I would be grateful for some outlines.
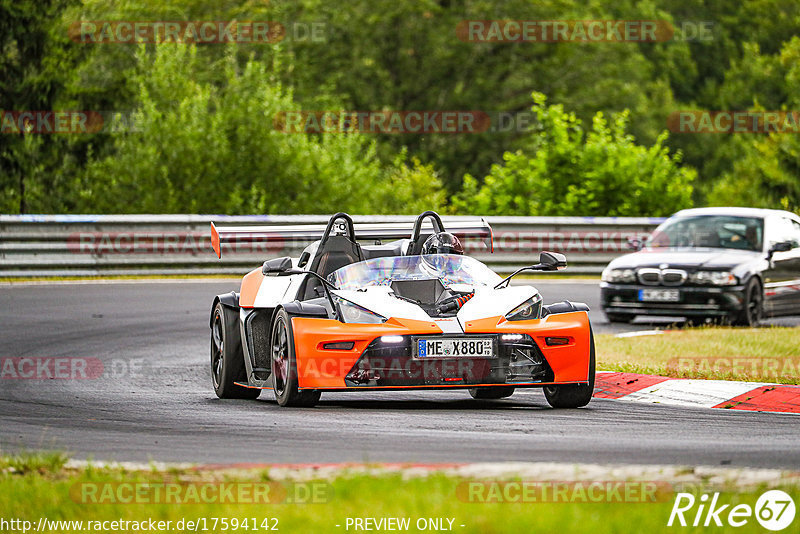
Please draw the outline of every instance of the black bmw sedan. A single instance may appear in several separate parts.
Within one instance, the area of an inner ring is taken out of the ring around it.
[[[680,211],[661,224],[643,244],[631,243],[637,251],[614,259],[602,273],[601,290],[601,305],[610,322],[628,322],[638,315],[679,316],[692,320],[714,319],[738,325],[756,326],[762,318],[786,315],[800,315],[800,217],[787,211],[746,208],[701,208]]]

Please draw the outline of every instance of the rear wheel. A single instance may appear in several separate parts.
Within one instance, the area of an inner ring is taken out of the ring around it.
[[[740,313],[732,317],[732,324],[736,326],[745,326],[754,327],[758,326],[762,319],[763,315],[763,294],[761,284],[757,278],[753,277],[748,283],[745,290],[745,300],[743,309]]]
[[[273,325],[271,340],[271,374],[273,382],[273,390],[278,404],[283,407],[312,407],[320,400],[321,392],[314,390],[299,390],[295,348],[290,317],[286,311],[282,309],[277,312]]]
[[[216,395],[220,398],[256,399],[262,390],[254,388],[247,388],[236,384],[236,382],[248,382],[247,378],[239,329],[237,313],[218,302],[214,309],[211,337],[211,361],[212,381]]]
[[[469,392],[472,397],[477,400],[492,400],[505,398],[510,396],[514,393],[515,389],[513,386],[491,386],[493,387],[470,388]]]
[[[577,408],[587,405],[591,399],[593,394],[595,379],[595,349],[593,333],[590,333],[589,384],[571,385],[549,386],[543,388],[546,399],[553,408]]]

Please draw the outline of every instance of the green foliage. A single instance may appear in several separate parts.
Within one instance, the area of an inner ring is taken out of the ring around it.
[[[469,0],[464,2],[365,0],[332,3],[319,0],[116,0],[0,0],[0,110],[137,110],[139,133],[47,136],[0,135],[0,212],[81,212],[210,211],[230,213],[324,212],[337,209],[374,213],[408,212],[423,208],[519,213],[609,209],[618,214],[685,205],[685,186],[671,204],[661,203],[658,172],[679,176],[684,185],[695,168],[694,203],[798,206],[797,137],[697,134],[661,135],[669,113],[676,110],[798,109],[797,36],[800,25],[800,4],[795,0],[743,0],[736,2],[605,0],[541,0]],[[275,110],[472,110],[527,113],[532,90],[574,114],[565,146],[543,147],[555,134],[518,128],[474,134],[438,135],[294,135],[277,133],[270,126]],[[82,20],[265,20],[282,22],[289,32],[280,44],[201,45],[190,50],[174,44],[152,45],[75,43],[69,25]],[[656,43],[473,43],[460,41],[455,29],[462,20],[662,20],[676,27],[675,39]],[[323,23],[323,42],[296,38],[293,24]],[[711,40],[688,39],[692,24],[711,23]],[[642,177],[636,158],[653,163],[654,176],[637,184],[628,177]],[[561,199],[558,203],[530,197],[533,190]],[[580,145],[579,158],[563,150]],[[585,172],[579,181],[564,168]]]
[[[0,110],[51,110],[67,82],[67,72],[76,60],[76,50],[55,23],[72,0],[0,0]],[[62,197],[51,192],[61,187],[63,175],[58,171],[69,143],[61,136],[44,136],[34,139],[23,133],[0,133],[0,212],[52,211],[63,209]]]
[[[82,201],[83,209],[142,213],[161,212],[222,213],[325,213],[341,210],[362,213],[374,211],[370,192],[380,191],[385,182],[383,170],[375,154],[374,141],[357,134],[328,135],[317,138],[303,134],[282,133],[273,126],[276,114],[297,108],[290,93],[272,78],[261,63],[250,60],[240,70],[234,57],[235,47],[219,67],[224,69],[226,83],[220,86],[199,80],[203,65],[199,60],[196,46],[174,45],[170,47],[158,47],[152,55],[140,49],[137,81],[141,97],[136,116],[136,132],[115,136],[113,155],[89,163]],[[400,180],[418,179],[413,173],[421,174],[416,166],[409,179],[399,168]],[[128,200],[120,205],[119,198]]]
[[[737,205],[770,208],[780,208],[800,212],[800,131],[785,133],[769,133],[739,134],[732,143],[736,150],[737,156],[730,171],[723,174],[722,179],[715,183],[708,194],[709,205]],[[756,72],[768,70],[773,80],[772,87],[795,88],[791,93],[772,102],[768,110],[780,109],[775,104],[788,100],[788,105],[782,105],[783,109],[789,112],[800,110],[800,94],[795,89],[800,86],[800,38],[796,37],[787,42],[777,57],[764,59],[762,63],[770,65],[769,69],[760,69]],[[765,110],[764,106],[756,105],[753,110]],[[752,80],[753,76],[745,78]]]
[[[590,7],[573,0],[524,0],[449,2],[426,0],[417,3],[386,0],[335,2],[279,0],[275,5],[295,4],[298,16],[311,8],[319,19],[325,21],[329,45],[299,44],[288,48],[296,66],[284,80],[293,86],[300,102],[314,97],[320,90],[339,95],[347,109],[364,110],[481,110],[489,112],[528,112],[530,91],[540,91],[588,121],[599,109],[608,113],[630,108],[638,119],[631,125],[634,135],[646,143],[654,142],[673,104],[666,71],[661,73],[638,46],[613,43],[478,43],[461,41],[456,34],[458,24],[466,20],[515,19],[519,20],[596,19],[613,18],[612,2],[593,2]],[[527,132],[516,130],[458,135],[387,135],[378,138],[381,155],[389,159],[404,146],[423,161],[434,163],[451,194],[461,186],[463,174],[484,175],[506,150],[519,148]],[[663,18],[666,14],[630,1],[622,18],[637,19]],[[683,42],[655,45],[669,53],[678,49],[687,50]]]
[[[35,452],[24,451],[11,455],[4,455],[0,456],[0,473],[9,472],[19,475],[37,474],[45,474],[58,473],[64,466],[68,459],[67,455],[61,452]]]
[[[650,148],[638,145],[626,131],[629,116],[625,112],[613,116],[610,124],[601,112],[594,117],[591,130],[586,131],[574,113],[566,112],[561,105],[547,105],[545,95],[534,93],[534,110],[541,127],[532,137],[533,154],[506,152],[503,165],[494,165],[482,186],[470,175],[465,176],[464,191],[455,198],[453,205],[459,212],[505,215],[606,215],[611,216],[666,215],[691,205],[691,183],[695,176],[693,170],[679,167],[680,153],[671,157],[663,145],[667,134],[662,134]]]
[[[398,156],[388,174],[387,178],[372,195],[374,205],[373,213],[394,214],[418,214],[427,210],[445,210],[447,196],[439,176],[432,164],[423,165],[417,157],[412,158],[410,167],[406,162],[406,152],[404,149]]]

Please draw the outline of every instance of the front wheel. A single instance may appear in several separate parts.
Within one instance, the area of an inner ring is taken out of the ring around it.
[[[299,390],[295,348],[290,315],[282,308],[276,315],[272,330],[271,343],[271,374],[273,382],[273,390],[278,404],[283,407],[312,407],[320,400],[321,392],[314,390]]]
[[[470,388],[469,392],[472,397],[477,400],[493,400],[505,398],[510,396],[514,393],[515,389],[513,386],[491,386],[493,387]]]
[[[590,401],[593,395],[595,380],[595,346],[592,331],[590,334],[589,384],[550,386],[543,387],[547,402],[554,408],[577,408],[587,405]]]
[[[732,317],[732,324],[736,326],[745,326],[754,327],[758,326],[762,319],[763,313],[763,294],[761,284],[757,278],[753,277],[748,283],[745,290],[745,300],[743,309],[740,313]]]
[[[220,398],[254,399],[258,397],[261,390],[256,388],[246,388],[235,383],[238,382],[248,382],[245,366],[237,313],[218,302],[214,309],[211,337],[211,360],[212,382],[216,395]]]

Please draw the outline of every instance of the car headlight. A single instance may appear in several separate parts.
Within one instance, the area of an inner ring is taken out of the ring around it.
[[[379,324],[386,321],[386,318],[358,305],[340,297],[333,297],[339,310],[339,316],[342,321],[346,323]]]
[[[606,269],[602,272],[601,279],[603,282],[616,283],[632,283],[636,281],[635,272],[633,269]]]
[[[541,318],[542,299],[540,295],[535,295],[535,296],[527,300],[505,315],[505,318],[510,321],[517,321]]]
[[[690,275],[689,280],[693,283],[703,285],[715,285],[720,286],[731,285],[735,285],[738,283],[738,279],[731,272],[725,271],[699,271]]]

